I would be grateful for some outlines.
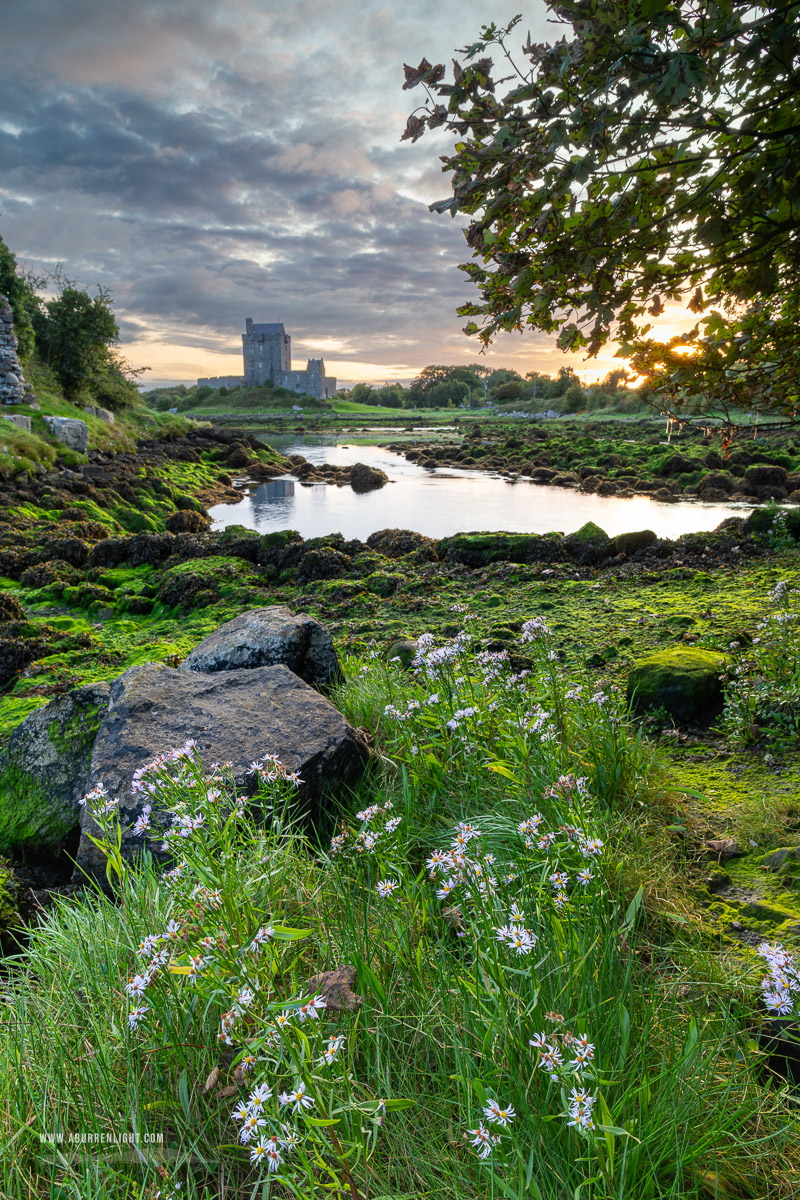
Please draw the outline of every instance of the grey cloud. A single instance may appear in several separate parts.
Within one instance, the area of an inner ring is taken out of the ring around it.
[[[337,336],[346,340],[350,357],[396,364],[399,352],[412,367],[430,360],[437,343],[471,360],[478,348],[460,335],[455,306],[470,295],[470,285],[457,267],[467,252],[457,224],[429,214],[424,201],[443,195],[447,184],[437,167],[444,137],[399,145],[404,112],[414,101],[400,91],[403,60],[446,55],[489,17],[479,0],[446,0],[433,15],[423,0],[410,0],[399,13],[366,1],[344,9],[332,0],[298,0],[283,8],[274,0],[236,0],[223,5],[210,0],[108,1],[100,12],[93,0],[29,0],[4,21],[5,57],[0,57],[0,231],[22,260],[37,268],[62,260],[68,274],[112,287],[124,341],[148,334],[176,347],[220,349],[237,343],[243,315],[283,320],[297,341]],[[64,53],[50,53],[55,37]]]

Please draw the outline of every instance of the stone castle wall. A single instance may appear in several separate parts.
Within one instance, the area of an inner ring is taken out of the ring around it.
[[[221,376],[217,377],[198,378],[197,383],[198,386],[208,386],[214,389],[218,389],[223,387],[230,388],[238,388],[243,386],[245,381],[243,376]]]
[[[34,398],[32,391],[26,385],[18,354],[17,342],[14,330],[12,309],[7,299],[0,294],[0,405],[13,405],[32,402]]]

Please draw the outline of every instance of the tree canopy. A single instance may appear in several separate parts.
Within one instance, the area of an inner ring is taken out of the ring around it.
[[[454,149],[441,160],[451,174],[451,194],[431,209],[472,217],[464,233],[474,257],[462,266],[481,296],[457,310],[470,319],[465,331],[488,344],[499,330],[533,329],[558,334],[559,347],[595,355],[612,339],[636,369],[664,390],[665,403],[681,405],[700,392],[724,411],[734,404],[767,407],[797,417],[800,401],[800,138],[800,2],[753,5],[747,0],[574,0],[547,5],[566,33],[554,44],[510,45],[519,17],[504,29],[490,23],[454,64],[451,79],[442,64],[407,67],[404,88],[425,87],[428,100],[409,117],[404,137],[416,140],[429,128],[444,127],[456,135]],[[652,339],[652,322],[670,301],[682,301],[692,314],[682,334],[665,345]]]

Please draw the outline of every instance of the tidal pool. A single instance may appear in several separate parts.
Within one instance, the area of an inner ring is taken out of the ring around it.
[[[661,537],[674,538],[684,533],[713,530],[725,517],[748,514],[750,506],[693,502],[660,503],[644,495],[625,499],[584,494],[568,489],[538,485],[524,479],[512,481],[482,472],[444,468],[429,471],[382,447],[323,444],[297,441],[279,446],[284,454],[300,453],[310,462],[345,466],[359,461],[384,470],[392,482],[379,490],[360,495],[348,487],[325,484],[302,485],[290,475],[248,488],[238,503],[220,504],[210,510],[215,531],[237,524],[263,533],[295,528],[305,539],[332,533],[363,540],[377,530],[393,527],[411,529],[436,539],[467,531],[552,532],[570,533],[592,520],[610,535],[648,528]]]

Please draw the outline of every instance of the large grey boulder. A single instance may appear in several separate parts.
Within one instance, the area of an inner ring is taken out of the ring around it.
[[[230,761],[238,788],[245,792],[253,786],[248,764],[268,753],[275,754],[288,769],[299,772],[303,783],[296,793],[298,814],[313,821],[321,814],[326,795],[339,784],[359,774],[369,754],[365,741],[323,696],[282,665],[207,674],[150,663],[132,667],[111,684],[109,707],[94,745],[87,791],[102,782],[110,796],[119,797],[122,826],[129,827],[141,812],[143,798],[130,794],[133,772],[159,754],[193,739],[204,766]],[[103,879],[106,860],[87,835],[97,832],[89,812],[81,814],[82,834],[77,856],[76,880],[87,874]],[[127,833],[123,837],[123,855],[133,857],[143,841]],[[154,804],[154,823],[159,812]]]
[[[181,665],[181,670],[209,673],[283,664],[307,683],[320,687],[341,678],[342,673],[330,634],[325,626],[305,614],[293,614],[285,605],[249,610],[220,627],[190,652]]]
[[[85,421],[73,418],[55,417],[48,416],[43,419],[51,434],[61,443],[71,449],[83,453],[88,452],[88,427]]]
[[[21,414],[13,414],[9,415],[3,415],[3,419],[14,424],[18,427],[28,432],[31,432],[31,419],[29,415]]]
[[[66,836],[79,824],[79,802],[85,792],[94,740],[108,706],[109,684],[96,682],[60,696],[27,717],[12,733],[0,759],[0,854],[29,849],[56,851]]]

